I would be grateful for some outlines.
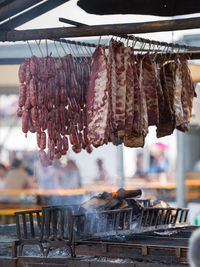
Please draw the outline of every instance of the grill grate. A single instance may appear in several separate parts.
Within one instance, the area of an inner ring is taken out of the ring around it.
[[[119,209],[89,213],[79,214],[79,206],[50,206],[44,207],[40,210],[21,212],[15,212],[18,240],[15,244],[14,254],[17,254],[17,248],[19,245],[19,255],[22,255],[24,245],[39,245],[41,252],[47,256],[51,247],[65,247],[69,248],[72,256],[74,256],[75,246],[76,242],[94,237],[110,236],[118,234],[123,235],[127,235],[135,233],[140,233],[154,230],[171,228],[176,227],[182,227],[187,225],[188,209],[164,208],[157,208],[149,207],[149,202],[144,202],[141,213],[135,214],[133,208]],[[44,253],[44,244],[46,244],[46,249]]]

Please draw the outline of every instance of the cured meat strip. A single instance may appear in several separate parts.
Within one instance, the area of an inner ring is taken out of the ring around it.
[[[131,134],[133,125],[134,105],[134,84],[133,67],[132,65],[134,61],[134,52],[132,47],[128,47],[124,49],[125,57],[125,62],[126,82],[126,98],[125,117],[125,135],[127,135]]]
[[[161,113],[164,107],[164,97],[161,83],[160,76],[160,64],[156,62],[153,62],[153,66],[155,75],[156,87],[158,99],[158,102],[159,114]]]
[[[124,130],[125,126],[125,117],[126,97],[126,75],[124,61],[124,45],[122,42],[118,42],[115,46],[115,52],[116,72],[117,85],[116,92],[116,111],[115,115],[116,127],[117,131]]]
[[[158,98],[156,87],[155,71],[154,70],[153,64],[150,57],[149,53],[145,54],[143,59],[142,62],[142,74],[143,78],[142,83],[142,87],[144,90],[146,97],[147,106],[148,116],[148,125],[157,125],[159,120]]]
[[[177,60],[174,64],[174,99],[173,108],[175,116],[175,125],[176,127],[182,124],[183,122],[184,117],[182,105],[181,98],[183,85],[182,81],[182,77],[180,60],[178,58]]]
[[[88,132],[87,136],[91,144],[96,147],[102,145],[106,142],[108,138],[107,134],[108,122],[108,86],[107,69],[105,51],[105,47],[101,45],[98,45],[93,55],[92,60],[92,64],[91,77],[89,85],[87,98],[88,120]]]
[[[108,81],[109,91],[110,117],[110,128],[111,132],[112,132],[116,131],[117,127],[115,119],[116,115],[116,100],[117,82],[116,72],[115,53],[115,44],[116,42],[112,39],[111,38],[109,45],[109,49],[107,66],[108,70]]]
[[[135,62],[133,64],[134,85],[134,110],[133,131],[133,135],[136,136],[140,136],[141,134],[141,92],[139,84],[139,80],[138,76],[137,69]]]
[[[157,127],[157,138],[172,134],[174,130],[175,126],[174,119],[174,115],[171,104],[169,90],[173,91],[173,77],[170,77],[169,66],[164,65],[161,69],[160,75],[163,92],[164,100],[164,105],[163,109],[159,115],[159,123]],[[171,89],[168,88],[172,87],[171,88]],[[168,67],[168,72],[167,70]]]
[[[147,134],[148,130],[148,117],[147,110],[146,97],[144,91],[142,87],[143,80],[142,69],[142,57],[138,57],[137,64],[133,63],[134,86],[134,118],[133,123],[132,134],[124,137],[124,145],[128,147],[143,147],[144,145],[144,138]]]
[[[141,118],[140,131],[144,137],[147,135],[148,131],[148,124],[149,126],[148,119],[148,114],[147,99],[145,91],[143,84],[144,84],[144,79],[145,75],[143,73],[144,68],[143,65],[143,57],[139,57],[138,59],[137,66],[139,81],[139,86],[141,93]]]
[[[182,76],[182,82],[183,86],[182,88],[181,99],[183,111],[183,122],[181,125],[177,126],[177,129],[182,131],[184,132],[189,130],[189,123],[192,113],[192,104],[194,96],[196,96],[194,88],[194,85],[192,80],[190,71],[187,64],[187,60],[185,56],[183,56],[180,58],[181,62],[181,67],[180,65]]]

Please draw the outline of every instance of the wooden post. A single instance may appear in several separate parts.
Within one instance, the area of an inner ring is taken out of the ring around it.
[[[167,20],[150,22],[138,23],[103,25],[88,26],[72,27],[68,27],[45,29],[23,30],[19,31],[15,30],[7,31],[0,31],[0,41],[22,41],[31,40],[48,39],[80,37],[108,35],[131,34],[146,33],[155,32],[170,31],[200,28],[200,16],[195,18],[184,19],[172,20]]]

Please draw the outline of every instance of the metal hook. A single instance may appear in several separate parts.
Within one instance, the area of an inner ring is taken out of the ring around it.
[[[128,36],[127,41],[127,46],[128,48],[130,36],[128,34],[127,38]]]
[[[150,39],[149,46],[149,51],[148,51],[150,54],[151,46],[151,41]]]
[[[56,50],[57,53],[59,58],[60,58],[60,54],[59,54],[58,50],[55,39],[54,42],[54,43]]]
[[[44,57],[40,46],[41,41],[40,39],[38,44],[36,40],[35,41],[38,47],[42,57]]]
[[[98,45],[100,45],[101,40],[101,36],[99,36]]]
[[[27,43],[32,56],[33,56],[33,53],[30,45],[28,40],[27,39]]]
[[[47,39],[45,41],[46,47],[47,57],[48,55],[48,48]]]
[[[65,55],[67,54],[65,48],[64,50],[64,45],[63,47],[62,43],[60,38],[59,41],[60,45],[63,50]]]
[[[88,61],[85,51],[87,51],[86,48],[84,52],[82,45],[80,45],[80,48],[83,54],[83,56],[86,62]]]

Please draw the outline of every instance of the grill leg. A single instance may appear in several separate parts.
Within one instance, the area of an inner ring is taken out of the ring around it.
[[[44,249],[42,244],[39,244],[39,247],[42,255],[45,256]]]
[[[16,258],[17,256],[17,248],[18,244],[17,241],[14,241],[12,244],[12,258]]]
[[[19,256],[22,256],[23,252],[24,244],[20,244],[19,249]]]

